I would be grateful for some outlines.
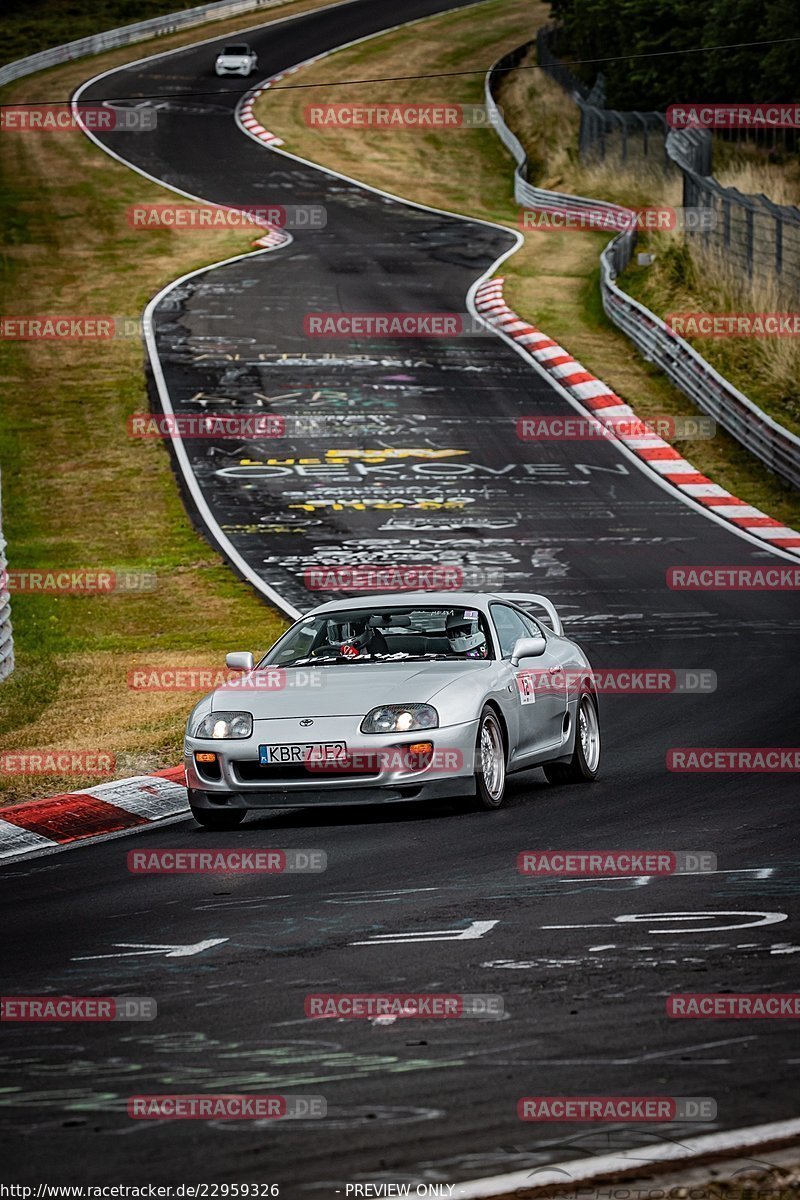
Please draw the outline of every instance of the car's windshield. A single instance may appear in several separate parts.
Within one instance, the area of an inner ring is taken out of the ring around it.
[[[226,46],[223,51],[223,55],[238,56],[245,56],[249,54],[249,47],[244,44],[239,45]]]
[[[310,664],[383,662],[448,659],[457,660],[489,659],[494,657],[486,617],[478,610],[463,606],[441,607],[392,606],[378,611],[363,607],[321,613],[303,618],[269,651],[260,665],[300,666]]]

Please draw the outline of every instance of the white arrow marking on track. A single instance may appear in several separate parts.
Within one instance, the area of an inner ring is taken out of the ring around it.
[[[205,950],[228,941],[228,938],[215,938],[201,941],[192,945],[119,943],[113,945],[123,948],[131,947],[122,953],[75,957],[71,961],[83,961],[142,955],[146,954],[163,955],[167,957],[186,957],[198,954]]]
[[[480,938],[498,924],[498,920],[490,921],[472,921],[469,926],[461,930],[456,929],[413,932],[409,933],[376,935],[371,939],[349,943],[353,945],[373,945],[400,944],[454,940],[471,940]]]

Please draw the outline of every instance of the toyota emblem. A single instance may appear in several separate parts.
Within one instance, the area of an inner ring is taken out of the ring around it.
[[[301,727],[307,727],[313,724],[313,720],[309,718],[305,718],[299,722]]]

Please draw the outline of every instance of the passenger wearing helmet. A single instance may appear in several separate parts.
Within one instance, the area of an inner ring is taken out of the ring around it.
[[[449,614],[446,621],[446,633],[451,650],[455,653],[470,658],[486,658],[488,653],[485,635],[481,630],[477,610],[463,610]]]

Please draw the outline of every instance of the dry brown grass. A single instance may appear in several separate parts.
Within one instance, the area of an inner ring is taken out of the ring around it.
[[[547,10],[542,0],[491,0],[477,7],[429,19],[331,55],[271,89],[256,103],[257,116],[285,140],[287,149],[379,187],[430,205],[458,212],[480,207],[484,215],[507,216],[508,173],[497,172],[496,136],[491,128],[427,130],[319,128],[306,123],[305,110],[313,97],[314,103],[413,103],[448,101],[452,103],[483,104],[483,73],[495,58],[513,48],[533,25],[545,22]],[[427,78],[423,92],[415,79],[342,86],[340,79],[422,74],[438,71],[475,71],[461,78]],[[314,89],[292,89],[291,82],[315,83]],[[446,181],[442,175],[448,166],[455,168]]]
[[[759,281],[743,281],[725,260],[716,255],[693,253],[676,234],[648,235],[646,245],[655,255],[655,262],[646,269],[631,266],[620,281],[631,293],[656,312],[773,313],[786,311],[786,303],[775,287]],[[800,434],[800,346],[795,338],[786,337],[692,338],[688,339],[714,366],[775,419]]]
[[[714,147],[714,175],[723,186],[736,188],[743,193],[751,195],[764,194],[780,205],[800,205],[800,160],[797,156],[785,155],[780,162],[772,161],[768,153],[751,144],[731,145],[715,138]]]

